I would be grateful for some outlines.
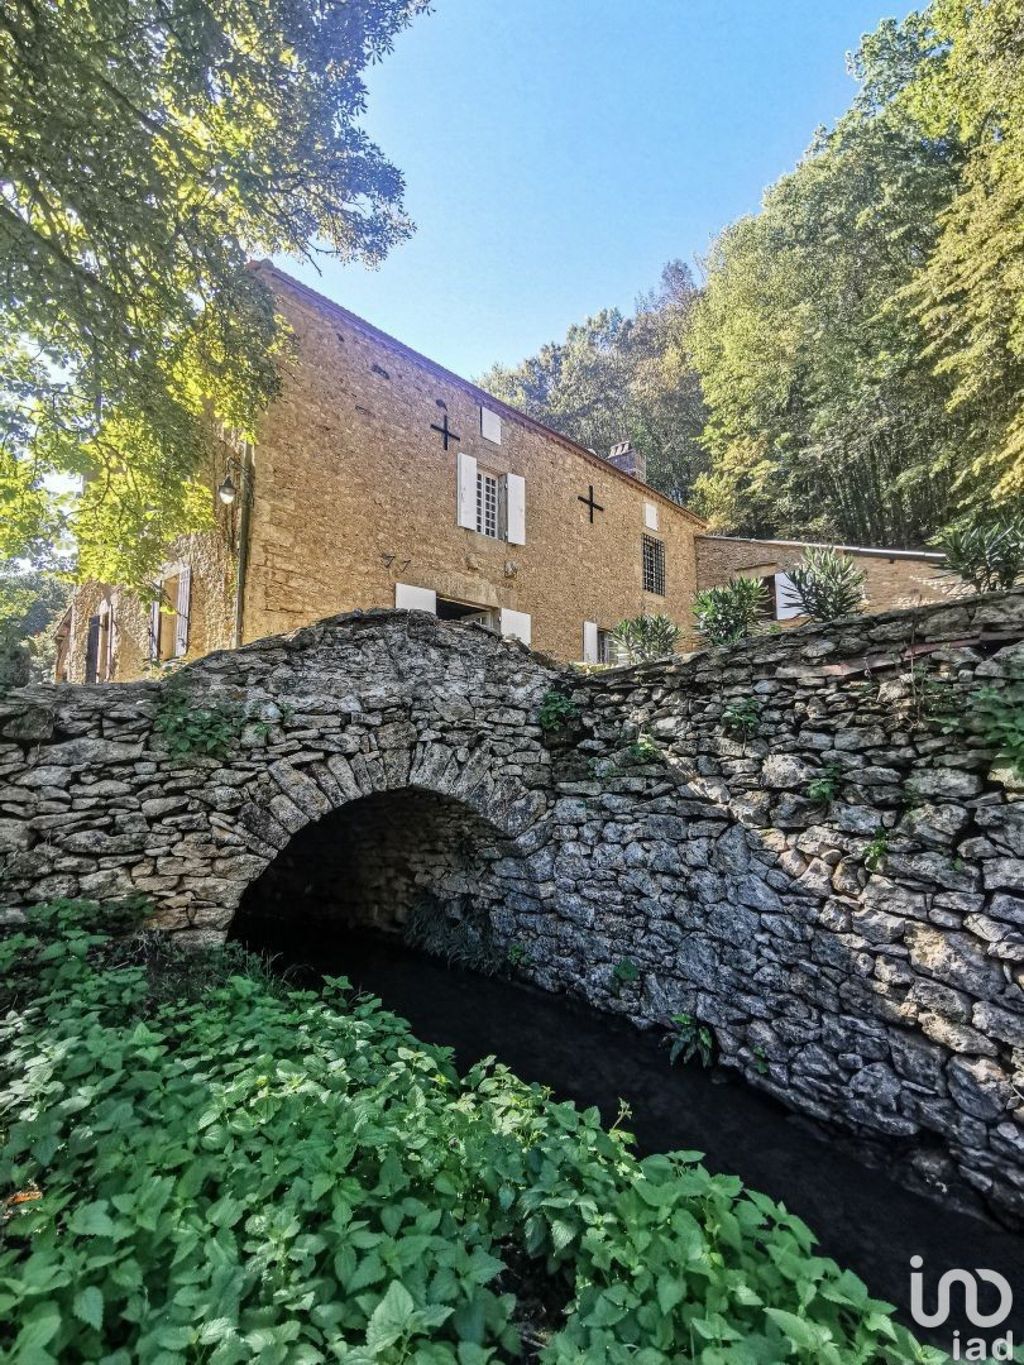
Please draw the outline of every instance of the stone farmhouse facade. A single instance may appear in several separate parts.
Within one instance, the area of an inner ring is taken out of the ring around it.
[[[646,484],[643,457],[623,442],[603,458],[515,410],[265,262],[257,267],[293,334],[281,392],[262,420],[255,447],[217,440],[207,472],[216,519],[213,530],[172,543],[158,583],[159,604],[144,603],[114,586],[92,583],[79,588],[60,632],[57,679],[76,682],[131,681],[156,668],[297,628],[338,612],[394,607],[429,610],[440,618],[474,620],[564,662],[609,660],[609,632],[621,619],[643,613],[669,615],[692,640],[692,598],[696,588],[756,570],[769,579],[776,619],[792,617],[775,585],[801,547],[708,537],[702,519]],[[871,579],[870,610],[934,599],[927,556],[854,551],[888,567]]]

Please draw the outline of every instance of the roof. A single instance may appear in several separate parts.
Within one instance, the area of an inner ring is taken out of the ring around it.
[[[631,485],[646,496],[683,515],[700,528],[706,527],[706,522],[685,506],[617,467],[599,455],[499,399],[490,393],[401,342],[329,298],[292,277],[268,260],[253,263],[253,268],[271,277],[321,311],[340,318],[386,347],[461,389],[472,397],[516,423],[538,432],[609,476]]]
[[[709,541],[718,541],[756,545],[786,547],[828,548],[855,554],[896,559],[908,559],[935,562],[943,560],[944,556],[939,552],[919,550],[895,549],[883,547],[869,547],[798,540],[767,539],[758,537],[703,534],[698,539]]]

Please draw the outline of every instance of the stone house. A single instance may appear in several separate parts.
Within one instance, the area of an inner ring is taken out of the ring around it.
[[[646,484],[643,456],[623,442],[604,458],[513,409],[265,262],[257,267],[294,334],[281,394],[262,418],[256,447],[216,441],[207,474],[216,519],[213,530],[172,543],[158,583],[159,604],[142,603],[117,587],[92,583],[80,587],[60,631],[57,678],[70,681],[129,681],[156,667],[289,630],[337,612],[378,607],[423,608],[443,619],[473,619],[563,661],[601,662],[609,657],[608,633],[623,617],[667,613],[692,638],[692,595],[698,587],[750,569],[752,553],[773,585],[788,561],[780,549],[747,549],[773,544],[708,538],[701,518]],[[879,578],[870,606],[879,611],[917,590],[923,558],[890,555],[892,572]]]

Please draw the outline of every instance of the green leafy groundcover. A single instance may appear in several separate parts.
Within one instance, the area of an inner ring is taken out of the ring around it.
[[[456,1362],[471,1365],[530,1357],[545,1362],[853,1362],[940,1361],[944,1355],[918,1345],[854,1275],[813,1254],[813,1236],[801,1221],[733,1177],[709,1175],[692,1152],[636,1160],[624,1135],[602,1129],[597,1112],[559,1103],[490,1062],[459,1078],[446,1051],[419,1044],[402,1021],[336,979],[320,993],[285,988],[237,953],[186,962],[150,935],[95,928],[98,907],[64,902],[40,908],[0,942],[3,1149],[0,1184],[6,1214],[0,1242],[0,1355],[15,1362],[315,1362]],[[565,1304],[538,1344],[515,1292],[524,1265]]]

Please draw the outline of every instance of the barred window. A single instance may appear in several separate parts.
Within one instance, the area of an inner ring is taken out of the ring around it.
[[[498,478],[478,470],[476,489],[476,528],[478,532],[496,539],[499,533],[498,518]]]
[[[661,596],[665,596],[665,548],[663,542],[653,537],[644,535],[642,539],[643,571],[643,591]]]

